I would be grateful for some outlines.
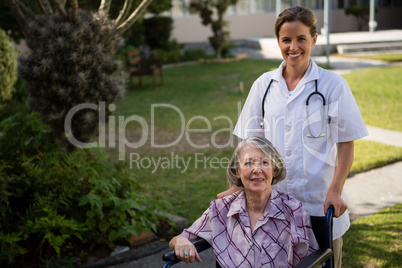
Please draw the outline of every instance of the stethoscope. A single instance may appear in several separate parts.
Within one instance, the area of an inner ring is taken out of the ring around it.
[[[311,133],[309,121],[309,114],[308,110],[309,106],[309,101],[312,96],[317,95],[322,99],[323,107],[323,109],[325,112],[326,100],[322,93],[318,92],[317,83],[317,78],[315,81],[315,91],[309,94],[306,101],[306,106],[307,124],[309,132],[307,135],[308,138],[319,138],[324,137],[326,136],[322,133],[324,125],[324,121],[325,119],[323,115],[321,118],[321,127],[320,132],[318,136],[316,136]],[[271,85],[273,81],[273,79],[272,78],[266,90],[262,100],[262,120],[260,124],[260,128],[264,128],[264,118],[265,114],[264,103],[268,92]]]

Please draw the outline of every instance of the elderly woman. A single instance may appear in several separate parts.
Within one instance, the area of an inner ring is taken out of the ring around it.
[[[276,150],[268,140],[262,137],[252,137],[241,141],[235,150],[228,167],[227,174],[229,184],[240,187],[243,189],[221,199],[212,201],[208,209],[187,229],[171,240],[170,245],[179,259],[188,263],[201,260],[194,246],[189,240],[200,237],[208,241],[212,246],[216,259],[222,267],[291,267],[295,265],[302,259],[319,248],[311,227],[309,215],[300,202],[282,193],[275,191],[271,186],[284,179],[286,175],[286,171],[283,160]]]

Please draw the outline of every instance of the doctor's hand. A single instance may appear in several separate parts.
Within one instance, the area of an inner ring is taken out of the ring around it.
[[[327,212],[327,210],[331,205],[334,206],[334,217],[338,218],[339,217],[345,212],[348,207],[346,203],[339,194],[335,193],[328,192],[326,199],[324,203],[324,211],[325,215]]]
[[[169,246],[172,248],[174,246],[175,254],[179,260],[186,262],[184,263],[191,263],[195,260],[198,262],[202,262],[202,261],[195,247],[187,238],[181,236],[177,236],[172,239]]]
[[[230,186],[232,187],[227,190],[218,194],[217,193],[217,198],[220,199],[226,196],[234,193],[240,190],[241,190],[241,188],[236,186]]]

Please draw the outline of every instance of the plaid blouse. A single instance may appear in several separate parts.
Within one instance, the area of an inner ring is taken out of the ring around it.
[[[303,258],[319,248],[311,227],[310,217],[300,202],[273,189],[263,215],[257,223],[252,234],[246,207],[245,194],[243,190],[211,202],[210,207],[188,229],[184,229],[181,235],[191,240],[200,237],[209,242],[212,246],[216,259],[222,267],[232,268],[237,267],[293,267]]]

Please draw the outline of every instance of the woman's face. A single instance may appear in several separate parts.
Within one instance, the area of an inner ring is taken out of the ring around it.
[[[283,57],[287,64],[287,66],[308,68],[309,64],[311,49],[316,43],[317,38],[317,34],[312,38],[310,32],[310,28],[299,21],[294,21],[292,22],[287,22],[282,25],[279,31],[278,43]]]
[[[245,145],[240,154],[240,163],[238,171],[237,169],[237,174],[240,178],[245,189],[246,190],[257,192],[264,192],[270,190],[273,177],[272,167],[270,159],[259,149],[249,145]]]

